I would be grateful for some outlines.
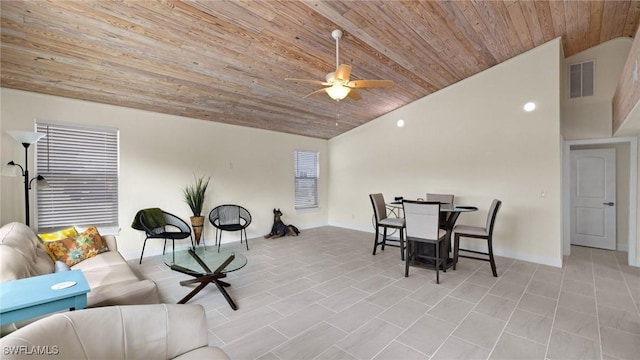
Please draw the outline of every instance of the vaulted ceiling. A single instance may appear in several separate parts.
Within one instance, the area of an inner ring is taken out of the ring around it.
[[[560,36],[563,40],[564,54],[569,56],[614,38],[634,36],[640,20],[640,3],[636,1],[242,1],[201,0],[45,1],[18,1],[4,0],[0,2],[1,18],[0,86],[213,121],[328,139]],[[344,31],[340,46],[340,62],[352,65],[352,79],[389,79],[395,82],[394,88],[361,89],[362,101],[346,99],[336,103],[324,93],[302,98],[319,87],[309,84],[286,81],[287,77],[323,80],[328,72],[335,70],[335,42],[330,34],[336,28]]]

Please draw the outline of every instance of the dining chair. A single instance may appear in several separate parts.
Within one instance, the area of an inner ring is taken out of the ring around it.
[[[453,205],[454,201],[454,194],[446,194],[426,193],[426,201],[431,202],[439,202],[442,204],[446,204]],[[440,228],[446,230],[447,230],[447,213],[443,212],[440,215]]]
[[[389,218],[387,215],[386,205],[383,194],[379,193],[374,194],[369,195],[373,207],[375,223],[375,235],[373,253],[375,256],[378,245],[381,245],[381,249],[384,250],[386,244],[388,228],[399,229],[399,245],[401,252],[401,259],[404,260],[404,252],[405,248],[404,237],[405,222],[404,218]],[[383,227],[383,234],[382,241],[379,241],[379,229]],[[388,246],[396,246],[390,244]]]
[[[426,196],[426,201],[429,202],[439,202],[445,204],[453,204],[454,200],[454,195],[452,194],[443,194],[427,193]]]
[[[409,268],[411,260],[415,258],[416,254],[416,242],[431,244],[435,247],[435,256],[431,256],[421,255],[421,258],[426,258],[434,261],[436,273],[436,281],[439,285],[439,269],[444,260],[440,253],[440,248],[446,237],[447,232],[439,227],[440,209],[440,202],[429,202],[404,200],[403,203],[406,225],[406,242],[405,265],[405,277],[409,276]],[[445,272],[447,267],[443,267]]]
[[[500,208],[502,203],[500,200],[494,199],[489,210],[485,227],[464,225],[456,225],[453,230],[454,234],[454,259],[453,268],[455,271],[458,257],[463,257],[490,262],[492,271],[494,277],[497,277],[497,273],[492,246],[492,237],[497,213]],[[488,252],[484,252],[473,250],[459,248],[459,241],[460,237],[464,237],[487,240]],[[474,256],[472,255],[459,255],[459,251],[483,255],[487,255],[488,258]]]

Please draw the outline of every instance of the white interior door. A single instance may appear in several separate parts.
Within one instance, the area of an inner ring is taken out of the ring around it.
[[[587,150],[571,150],[571,244],[616,250],[616,209],[615,149],[591,149]]]

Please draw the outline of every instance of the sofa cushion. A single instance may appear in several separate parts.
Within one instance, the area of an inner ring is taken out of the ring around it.
[[[155,284],[147,280],[141,281],[130,267],[118,251],[109,251],[92,258],[83,261],[73,266],[72,269],[81,269],[92,290],[87,295],[88,307],[125,304],[134,304],[159,303],[160,301]]]
[[[29,227],[24,224],[16,222],[12,222],[5,225],[0,228],[0,282],[19,279],[34,276],[52,273],[54,270],[54,262],[45,249],[37,235]]]
[[[86,259],[94,257],[98,254],[109,250],[106,244],[95,227],[89,227],[83,232],[71,237],[59,240],[51,241],[45,241],[44,245],[54,259],[65,262],[68,266],[72,266]]]
[[[88,283],[91,285],[92,291],[101,286],[128,281],[139,281],[139,279],[127,263],[118,252],[109,251],[92,258],[87,259],[71,267],[71,269],[81,269]]]

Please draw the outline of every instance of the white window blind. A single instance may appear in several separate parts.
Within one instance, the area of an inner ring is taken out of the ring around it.
[[[50,186],[44,189],[38,188],[37,195],[37,222],[39,230],[52,229],[74,225],[85,226],[118,227],[118,130],[113,128],[91,127],[82,127],[63,124],[48,123],[38,121],[36,131],[48,134],[37,143],[36,158],[37,173],[45,177]]]
[[[298,209],[318,207],[318,180],[319,176],[318,165],[318,153],[311,151],[295,151],[295,208]]]

